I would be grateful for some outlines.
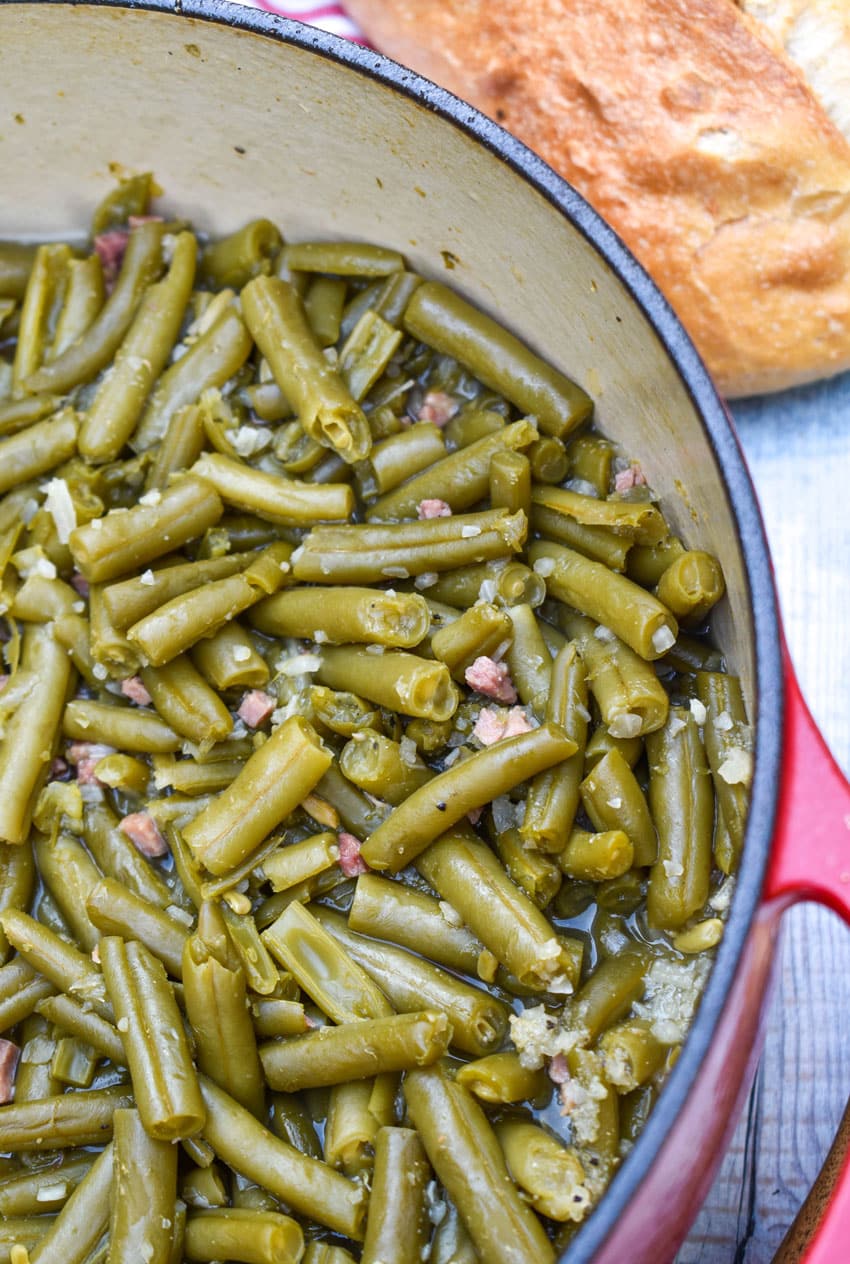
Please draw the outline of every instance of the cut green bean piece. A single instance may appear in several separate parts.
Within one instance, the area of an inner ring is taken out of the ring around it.
[[[589,1210],[591,1199],[583,1166],[575,1152],[536,1124],[517,1119],[506,1119],[496,1124],[495,1131],[511,1174],[536,1211],[552,1220],[580,1222]]]
[[[491,458],[489,470],[489,482],[490,502],[493,507],[503,507],[512,512],[522,510],[529,517],[531,508],[531,467],[527,456],[519,452],[507,450],[495,452]]]
[[[59,1210],[90,1170],[95,1157],[88,1153],[81,1156],[65,1156],[60,1164],[52,1164],[46,1168],[27,1171],[0,1179],[0,1212],[4,1218],[20,1216],[34,1216]]]
[[[545,909],[557,895],[562,883],[562,874],[553,858],[529,848],[519,830],[509,829],[494,834],[495,849],[509,877],[532,901],[538,908]]]
[[[375,312],[370,310],[363,313],[339,352],[339,370],[354,400],[358,402],[364,398],[383,374],[403,338],[402,332],[396,329]]]
[[[39,1002],[53,993],[54,989],[52,982],[42,975],[35,965],[21,957],[15,957],[0,969],[0,1031],[5,1032],[25,1020],[34,1013]],[[12,941],[14,946],[15,938],[13,930]]]
[[[430,1225],[426,1202],[426,1187],[432,1173],[420,1140],[412,1128],[381,1128],[377,1135],[375,1149],[375,1166],[361,1264],[420,1264],[430,1234]]]
[[[34,859],[31,847],[27,844],[0,843],[0,913],[9,908],[25,909],[29,906],[35,887],[36,880]],[[0,928],[0,965],[4,964],[12,953],[4,932]]]
[[[22,299],[26,291],[28,281],[38,248],[36,244],[30,244],[14,241],[0,241],[0,296]]]
[[[304,307],[311,328],[319,344],[323,349],[335,345],[339,339],[342,315],[345,302],[347,286],[342,279],[318,275],[314,278],[304,296]]]
[[[78,424],[76,415],[72,408],[66,408],[49,419],[30,426],[19,433],[0,439],[0,495],[31,479],[39,478],[72,457],[76,449]]]
[[[331,763],[331,754],[324,747],[312,726],[301,717],[294,716],[284,722],[250,758],[230,787],[224,791],[184,829],[183,836],[201,863],[213,874],[221,875],[234,868],[259,846],[272,830],[282,822],[315,787]]]
[[[656,589],[656,595],[678,619],[688,626],[701,624],[715,604],[721,599],[725,592],[725,584],[720,566],[714,557],[702,550],[688,550],[672,562],[660,577]]]
[[[594,834],[579,828],[574,828],[570,833],[565,848],[557,857],[558,864],[567,876],[576,880],[599,882],[619,877],[630,869],[634,862],[634,848],[626,834],[619,829]]]
[[[269,274],[282,244],[280,232],[272,222],[263,218],[258,218],[225,237],[206,245],[200,262],[200,275],[203,280],[217,289],[228,288],[239,289],[255,276]]]
[[[227,707],[195,668],[187,655],[181,654],[158,667],[142,667],[140,676],[161,719],[174,731],[188,740],[208,747],[226,738],[233,729],[233,719]]]
[[[60,397],[52,394],[39,394],[18,399],[14,399],[0,403],[0,436],[13,435],[57,412],[60,406]],[[432,425],[428,429],[435,430]]]
[[[110,1195],[114,1172],[114,1156],[112,1144],[108,1144],[95,1160],[88,1173],[71,1195],[60,1214],[50,1226],[47,1233],[29,1253],[30,1264],[86,1264],[108,1226],[110,1213]],[[116,1098],[116,1109],[123,1109]]]
[[[567,760],[537,775],[529,787],[521,830],[525,845],[546,852],[559,852],[572,826],[580,801],[580,786],[584,769],[584,754],[589,713],[587,709],[588,695],[585,665],[574,643],[568,643],[560,652],[552,665],[549,690],[545,706],[546,719],[551,723],[557,724],[576,745],[576,750]]]
[[[227,504],[281,526],[312,526],[319,522],[343,522],[350,517],[354,508],[354,496],[351,488],[343,482],[329,482],[322,485],[298,481],[279,474],[273,475],[246,465],[220,453],[204,453],[194,465],[191,473],[207,482]]]
[[[269,636],[310,637],[322,643],[362,643],[409,648],[416,646],[425,638],[430,626],[430,614],[425,600],[417,594],[383,592],[374,588],[356,587],[323,588],[319,587],[299,587],[268,597],[250,611],[250,623]]]
[[[303,1233],[296,1221],[275,1211],[233,1206],[192,1212],[187,1218],[183,1249],[187,1260],[194,1261],[217,1261],[225,1259],[253,1264],[298,1264],[303,1252]]]
[[[262,861],[262,873],[276,891],[284,890],[310,878],[336,864],[340,855],[336,833],[326,832],[311,836],[298,842],[279,847]]]
[[[56,359],[84,336],[102,309],[105,296],[103,270],[99,257],[94,254],[84,259],[70,259],[68,266],[68,275],[63,304],[56,326],[56,333],[48,355],[48,360]]]
[[[168,1261],[172,1242],[176,1196],[177,1168],[177,1148],[167,1141],[155,1139],[148,1134],[137,1110],[117,1110],[114,1119],[113,1160],[114,1172],[112,1189],[108,1264],[136,1264],[140,1261]]]
[[[725,873],[734,873],[738,865],[743,844],[748,800],[748,790],[752,772],[751,737],[739,681],[736,677],[713,671],[700,671],[697,675],[698,696],[707,713],[704,728],[705,747],[725,836],[725,846],[718,850],[717,861]]]
[[[575,996],[566,1001],[562,1021],[565,1028],[578,1034],[582,1044],[593,1044],[607,1027],[627,1013],[634,1001],[639,1000],[643,994],[651,958],[647,950],[635,946],[622,950],[617,956],[606,958],[590,975]]]
[[[86,909],[86,902],[91,891],[98,883],[101,876],[85,847],[71,834],[60,832],[53,839],[37,833],[34,837],[35,856],[42,880],[48,888],[81,947],[91,953],[101,936],[97,927],[91,920]]]
[[[416,290],[405,311],[403,324],[409,333],[437,350],[458,360],[483,383],[508,399],[521,411],[536,416],[543,432],[562,438],[588,418],[592,410],[592,400],[582,389],[533,353],[492,319],[437,282],[427,282]]]
[[[446,456],[445,440],[441,431],[430,422],[420,422],[375,444],[367,461],[356,472],[363,496],[383,495]]]
[[[561,730],[547,723],[529,733],[505,739],[480,751],[435,777],[417,790],[374,831],[363,845],[362,856],[371,868],[396,872],[414,859],[439,836],[475,809],[483,806],[539,772],[562,761],[575,753],[576,745]]]
[[[86,1008],[70,996],[60,995],[47,997],[38,1003],[38,1012],[58,1027],[69,1032],[87,1043],[101,1055],[117,1065],[123,1065],[125,1061],[124,1048],[118,1031],[112,1024]]]
[[[548,1264],[556,1258],[542,1226],[520,1196],[511,1179],[495,1134],[480,1107],[463,1087],[452,1083],[438,1066],[409,1073],[403,1084],[408,1109],[434,1171],[459,1211],[482,1264]]]
[[[546,593],[544,580],[519,561],[497,561],[473,566],[458,568],[435,577],[435,582],[427,588],[429,598],[462,608],[471,606],[479,599],[501,603],[510,607],[523,604],[536,608],[543,602]]]
[[[235,553],[217,558],[188,563],[166,564],[135,577],[111,584],[103,589],[103,603],[110,619],[118,630],[125,629],[180,595],[242,571],[253,561],[251,553]]]
[[[565,632],[576,640],[588,670],[589,685],[604,721],[614,739],[634,739],[661,727],[666,722],[669,706],[668,696],[651,666],[608,628],[571,611],[560,611],[558,620]]]
[[[5,1152],[24,1153],[101,1145],[111,1140],[114,1110],[132,1106],[133,1096],[124,1086],[80,1091],[19,1104],[0,1106],[0,1130]]]
[[[133,892],[114,879],[107,877],[98,882],[90,889],[86,901],[86,907],[92,922],[101,934],[135,939],[146,946],[164,965],[173,978],[181,979],[184,947],[188,936],[185,925],[170,917],[158,907]]]
[[[305,1155],[272,1134],[247,1111],[206,1078],[201,1077],[201,1088],[208,1113],[202,1134],[221,1159],[246,1177],[255,1180],[299,1214],[309,1217],[346,1236],[361,1242],[366,1211],[367,1194],[363,1187],[351,1182],[324,1163]]]
[[[155,191],[152,173],[146,172],[123,178],[101,199],[93,214],[90,234],[94,237],[114,229],[120,229],[127,225],[131,216],[138,217],[147,215],[150,201]]]
[[[661,1068],[668,1054],[669,1046],[658,1039],[653,1032],[651,1021],[632,1017],[609,1028],[602,1036],[599,1042],[599,1051],[602,1056],[606,1080],[621,1094],[626,1094],[641,1086]]]
[[[464,1065],[457,1072],[456,1081],[481,1101],[490,1104],[508,1104],[541,1099],[550,1091],[551,1083],[543,1069],[532,1070],[523,1066],[517,1053],[510,1051],[491,1055]]]
[[[290,270],[330,274],[342,276],[383,277],[403,269],[404,263],[402,255],[396,251],[367,243],[339,241],[289,243],[284,247],[283,258]]]
[[[191,653],[192,661],[207,681],[219,692],[239,688],[257,688],[268,682],[270,675],[269,667],[255,648],[251,635],[234,620],[220,628],[218,632],[199,641],[193,647]]]
[[[654,865],[658,855],[658,844],[655,826],[646,799],[636,777],[617,749],[612,749],[593,768],[582,781],[580,789],[583,806],[595,828],[598,832],[623,831],[634,847],[634,862],[637,866]]]
[[[373,654],[365,647],[346,646],[337,648],[323,648],[321,662],[316,674],[320,682],[336,690],[350,691],[370,699],[380,705],[407,715],[440,721],[453,716],[459,701],[459,694],[445,665],[402,651],[391,651],[381,654]]]

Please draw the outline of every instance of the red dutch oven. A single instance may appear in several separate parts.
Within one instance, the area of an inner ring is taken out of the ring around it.
[[[154,169],[168,205],[212,233],[228,232],[256,215],[273,218],[290,237],[361,238],[400,248],[416,270],[445,279],[583,384],[596,399],[598,425],[640,461],[676,531],[720,557],[729,590],[714,623],[732,669],[740,673],[755,731],[755,770],[745,850],[724,940],[683,1051],[643,1132],[565,1258],[572,1264],[654,1264],[672,1258],[706,1195],[756,1068],[780,915],[795,900],[820,900],[850,921],[850,789],[830,757],[799,692],[783,641],[769,557],[755,496],[730,419],[689,339],[654,285],[611,230],[575,191],[519,142],[463,102],[377,54],[291,21],[224,3],[28,3],[0,0],[0,237],[83,234],[92,206],[122,171]],[[833,1194],[824,1211],[815,1206],[785,1255],[814,1264],[846,1264],[850,1257],[850,1159],[838,1148],[832,1155]]]

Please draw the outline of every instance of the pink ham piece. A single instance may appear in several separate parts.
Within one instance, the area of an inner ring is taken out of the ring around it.
[[[149,706],[152,700],[140,677],[135,676],[123,679],[121,685],[121,692],[133,702],[141,706]]]
[[[505,714],[493,708],[482,708],[473,730],[473,734],[485,747],[503,739],[531,731],[533,727],[523,709],[515,707]]]
[[[9,1103],[13,1100],[16,1072],[20,1056],[20,1049],[13,1043],[5,1039],[0,1038],[0,1105],[4,1105]]]
[[[342,832],[338,835],[339,857],[339,865],[346,877],[354,877],[369,872],[368,866],[360,854],[361,843],[355,836],[347,832]]]
[[[517,701],[518,696],[510,677],[507,665],[486,656],[479,656],[465,672],[465,682],[473,689],[503,704],[511,704]]]
[[[111,287],[114,283],[120,270],[129,237],[129,231],[122,229],[116,229],[97,235],[94,239],[94,248],[101,261],[106,287]]]
[[[419,520],[431,519],[451,516],[452,512],[451,507],[443,500],[436,498],[422,500],[419,504],[417,510]]]
[[[95,776],[95,767],[101,760],[112,754],[116,753],[115,748],[104,744],[80,742],[74,742],[68,748],[67,755],[69,762],[76,766],[78,782],[83,785],[103,785]]]
[[[237,711],[238,717],[251,728],[256,728],[265,722],[276,708],[276,699],[261,690],[252,690],[245,695]]]
[[[168,846],[156,823],[149,813],[143,811],[126,815],[119,823],[119,827],[142,855],[148,858],[156,858],[168,854]]]
[[[458,412],[459,405],[453,397],[442,391],[429,391],[425,395],[417,414],[417,420],[431,422],[440,429]]]
[[[639,465],[634,462],[628,469],[620,471],[615,475],[614,486],[614,490],[621,493],[631,489],[636,486],[645,486],[647,481]]]

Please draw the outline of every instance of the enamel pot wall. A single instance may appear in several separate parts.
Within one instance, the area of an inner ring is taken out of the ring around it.
[[[793,900],[815,897],[850,918],[850,794],[814,729],[785,657],[768,553],[754,494],[730,421],[693,347],[658,291],[612,232],[569,186],[513,138],[464,103],[373,53],[270,15],[217,2],[135,5],[0,2],[0,238],[83,234],[91,208],[123,170],[153,170],[169,205],[212,233],[231,231],[253,216],[268,216],[290,237],[363,238],[397,248],[424,274],[445,279],[580,382],[596,400],[599,427],[638,456],[676,531],[720,557],[729,590],[715,624],[732,669],[740,673],[756,730],[755,771],[746,848],[726,933],[694,1026],[650,1121],[569,1253],[569,1260],[658,1264],[672,1257],[706,1194],[754,1070],[780,912]],[[838,1150],[832,1168],[847,1197],[833,1196],[805,1248],[811,1261],[845,1264],[850,1255],[850,1181]]]

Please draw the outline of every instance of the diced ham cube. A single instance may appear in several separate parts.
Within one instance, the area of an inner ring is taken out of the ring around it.
[[[417,511],[419,520],[431,519],[451,516],[452,512],[450,505],[442,499],[436,498],[429,498],[421,501],[418,506]]]
[[[485,746],[489,746],[505,738],[531,731],[533,727],[523,709],[515,706],[507,714],[501,713],[494,708],[482,708],[473,730],[473,735]]]
[[[122,819],[119,823],[119,827],[127,836],[141,854],[148,858],[162,857],[168,853],[168,845],[154,819],[145,811],[130,814]]]
[[[90,589],[89,582],[83,575],[75,571],[71,580],[72,585],[81,597],[88,598]]]
[[[629,468],[616,473],[614,483],[614,488],[616,492],[624,492],[631,489],[636,486],[645,486],[647,481],[639,465],[634,462]]]
[[[108,288],[113,284],[120,270],[129,237],[129,231],[122,229],[116,229],[97,235],[94,239],[94,248],[101,261],[105,282]]]
[[[431,422],[440,429],[459,411],[459,404],[454,398],[445,392],[439,391],[428,391],[425,395],[417,415],[417,420]]]
[[[121,692],[133,702],[141,706],[149,706],[152,700],[150,695],[139,676],[133,676],[124,679],[121,683]]]
[[[470,687],[501,703],[508,704],[516,703],[518,696],[506,664],[495,660],[487,656],[479,656],[465,672],[465,680]]]
[[[114,748],[105,744],[81,742],[74,742],[68,747],[67,754],[69,762],[76,766],[78,782],[83,785],[103,785],[96,777],[94,770],[99,761],[109,755],[116,753]]]
[[[551,1060],[549,1066],[549,1077],[555,1084],[560,1085],[564,1084],[570,1077],[570,1073],[567,1065],[566,1056],[562,1053],[557,1053]]]
[[[0,1105],[4,1105],[9,1103],[13,1100],[16,1072],[20,1056],[20,1048],[10,1041],[0,1038]]]
[[[369,872],[368,867],[360,854],[361,843],[354,835],[343,831],[338,835],[339,857],[339,864],[342,871],[347,877],[354,877]]]
[[[237,711],[239,718],[251,728],[256,728],[265,722],[276,708],[277,704],[276,699],[261,690],[252,690],[245,695]]]

